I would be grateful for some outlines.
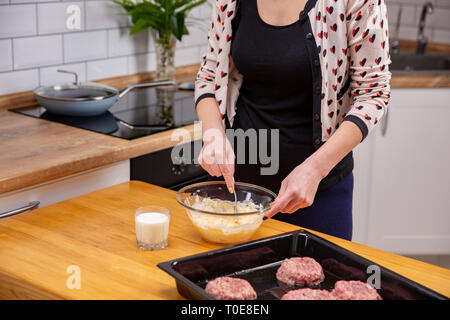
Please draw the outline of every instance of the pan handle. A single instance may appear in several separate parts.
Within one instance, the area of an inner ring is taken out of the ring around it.
[[[59,69],[57,69],[57,72],[66,73],[73,74],[75,77],[75,82],[73,83],[77,84],[79,83],[78,80],[78,74],[76,72],[67,70]]]
[[[176,85],[176,82],[171,80],[160,80],[162,81],[158,81],[147,83],[132,84],[121,90],[120,91],[118,95],[118,99],[120,99],[130,91],[136,88],[153,87],[161,86]]]

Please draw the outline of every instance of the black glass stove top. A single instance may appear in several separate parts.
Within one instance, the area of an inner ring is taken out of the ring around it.
[[[127,94],[105,113],[99,116],[87,117],[74,117],[64,116],[48,113],[46,109],[37,104],[32,106],[24,107],[11,110],[11,111],[33,117],[61,123],[72,126],[129,140],[153,134],[159,132],[191,124],[198,119],[194,107],[194,98],[192,91],[170,90],[163,87],[157,88],[149,88],[137,89]]]

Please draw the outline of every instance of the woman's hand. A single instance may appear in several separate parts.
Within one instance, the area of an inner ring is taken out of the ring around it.
[[[202,129],[203,147],[198,158],[199,163],[211,176],[224,176],[225,181],[230,192],[234,192],[234,169],[235,157],[234,152],[226,136],[222,121],[222,116],[219,111],[218,105],[215,98],[208,97],[199,101],[197,108],[198,117],[201,122]]]
[[[223,176],[230,193],[234,193],[234,172],[235,154],[222,128],[210,128],[203,131],[203,147],[198,158],[198,161],[202,168],[210,174],[210,175],[219,177]]]
[[[318,186],[320,182],[353,148],[359,144],[363,136],[361,131],[357,125],[350,121],[344,121],[330,138],[315,152],[311,156],[298,166],[283,180],[278,196],[271,204],[271,209],[266,212],[265,216],[269,218],[279,212],[292,213],[301,208],[309,206],[313,203]]]
[[[292,213],[302,208],[310,206],[313,203],[318,186],[323,177],[320,171],[313,165],[311,165],[307,160],[294,169],[282,182],[280,190],[276,199],[271,204],[271,209],[265,213],[265,216],[269,218],[279,212],[286,213]]]

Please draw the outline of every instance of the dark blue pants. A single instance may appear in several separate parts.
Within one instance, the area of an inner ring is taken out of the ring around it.
[[[291,214],[285,213],[279,213],[271,218],[282,221],[305,228],[317,231],[348,240],[352,239],[352,212],[353,190],[354,180],[352,172],[342,180],[336,184],[317,193],[311,206],[301,209]],[[223,180],[223,177],[211,177],[210,175],[209,180]],[[251,183],[258,184],[258,181],[248,181]],[[247,178],[251,178],[250,174]]]
[[[318,192],[315,197],[314,202],[311,206],[299,210],[292,214],[282,213],[277,214],[272,218],[282,221],[327,234],[348,240],[352,239],[352,215],[353,183],[354,185],[353,173],[351,173],[338,183],[324,190]]]

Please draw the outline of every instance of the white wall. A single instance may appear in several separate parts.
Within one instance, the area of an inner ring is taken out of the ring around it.
[[[397,18],[400,5],[402,5],[402,16],[400,20],[399,37],[400,39],[411,40],[417,40],[418,26],[423,5],[427,2],[431,2],[434,6],[434,13],[428,15],[426,21],[425,34],[428,38],[429,42],[450,44],[450,0],[386,0],[388,8],[388,15],[390,31],[390,36],[395,37],[395,27],[397,22]]]
[[[71,81],[73,76],[55,72],[60,67],[77,71],[81,81],[86,81],[125,75],[154,70],[156,64],[153,43],[149,32],[143,31],[132,37],[128,36],[131,24],[127,16],[120,15],[124,10],[109,0],[58,1],[54,0],[0,0],[0,95],[22,91],[31,90],[40,85],[47,85],[63,81]],[[211,10],[210,4],[206,3],[192,10],[190,17],[202,20],[189,27],[190,35],[183,37],[183,41],[177,44],[175,60],[176,66],[199,63],[207,42],[206,33],[208,29]],[[79,31],[67,29],[66,20],[71,15],[66,12],[71,4],[80,8],[81,23]]]
[[[131,25],[128,18],[120,15],[121,8],[108,0],[87,0],[73,1],[43,0],[0,0],[0,95],[33,89],[38,86],[73,79],[70,75],[57,73],[55,69],[62,67],[78,71],[81,81],[85,81],[155,70],[155,57],[153,44],[148,32],[142,32],[130,38],[128,34]],[[198,24],[189,28],[191,35],[184,37],[182,42],[177,44],[175,62],[176,66],[199,63],[207,42],[206,34],[209,23],[211,7],[209,2],[192,11],[192,17],[202,19]],[[417,38],[418,23],[422,5],[428,0],[386,0],[388,6],[391,37],[396,22],[399,5],[403,4],[403,14],[400,30],[400,38],[413,40]],[[445,43],[450,44],[450,0],[430,0],[435,6],[435,13],[427,18],[426,34],[431,42]],[[81,11],[81,29],[73,31],[66,28],[67,8],[71,5],[77,5]]]

